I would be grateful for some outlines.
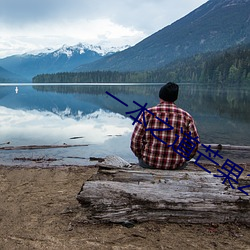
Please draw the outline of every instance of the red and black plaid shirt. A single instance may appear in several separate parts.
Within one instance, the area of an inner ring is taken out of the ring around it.
[[[190,135],[193,139],[199,136],[193,119],[190,114],[178,107],[174,103],[166,102],[162,102],[154,107],[147,109],[154,114],[154,116],[148,112],[144,110],[144,116],[147,126],[144,126],[143,115],[142,113],[139,119],[141,123],[137,122],[134,129],[131,140],[131,148],[135,155],[143,160],[147,164],[152,167],[159,169],[173,169],[183,165],[186,159],[175,151],[171,145],[178,146],[181,142],[185,133]],[[151,131],[145,129],[159,129],[162,131],[155,131],[153,132],[155,136],[153,136]],[[194,155],[198,148],[198,142],[197,144],[191,154]],[[174,128],[170,130],[167,124],[171,125]],[[160,118],[163,122],[162,122],[154,117]],[[165,144],[159,140],[165,141]],[[161,130],[167,128],[169,130]]]

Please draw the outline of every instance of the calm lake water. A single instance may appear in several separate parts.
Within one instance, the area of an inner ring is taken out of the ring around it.
[[[130,139],[133,128],[132,121],[125,112],[139,109],[132,101],[137,102],[142,105],[148,103],[147,107],[158,104],[158,96],[159,88],[163,85],[113,84],[94,85],[82,84],[71,84],[57,85],[49,84],[43,85],[7,84],[0,84],[0,147],[8,146],[43,145],[61,145],[66,144],[73,145],[80,144],[86,146],[65,148],[30,150],[0,150],[0,165],[29,165],[36,164],[32,159],[41,159],[40,164],[45,166],[74,164],[78,165],[95,164],[89,161],[89,157],[104,157],[108,155],[117,155],[130,162],[138,162],[130,150]],[[179,98],[176,104],[190,113],[195,119],[202,143],[213,144],[250,145],[250,87],[219,87],[196,84],[180,84]],[[239,162],[250,161],[250,151],[222,151],[221,156]],[[106,90],[128,105],[127,107],[105,93]],[[49,159],[57,159],[54,161],[45,161]]]

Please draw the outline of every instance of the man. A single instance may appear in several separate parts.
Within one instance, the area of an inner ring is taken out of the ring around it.
[[[138,158],[139,160],[139,165],[145,168],[164,169],[182,169],[186,167],[187,161],[193,157],[197,151],[199,142],[198,139],[198,133],[192,116],[188,113],[174,104],[178,97],[179,86],[175,83],[169,82],[160,89],[159,94],[160,102],[157,106],[147,109],[139,118],[135,126],[131,141],[131,149]]]

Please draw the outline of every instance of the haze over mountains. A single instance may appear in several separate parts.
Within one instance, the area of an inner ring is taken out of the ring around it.
[[[70,71],[75,71],[80,72],[100,70],[123,71],[140,71],[151,70],[162,67],[176,60],[186,58],[196,54],[215,51],[220,51],[241,44],[245,44],[250,42],[250,0],[210,0],[192,12],[179,20],[148,37],[132,47],[109,50],[104,53],[101,49],[94,46],[86,46],[82,44],[74,46],[63,46],[60,50],[34,55],[21,55],[9,57],[0,60],[0,66],[14,73],[22,76],[30,81],[33,76],[43,73],[50,73]]]
[[[0,67],[0,83],[16,82],[17,82],[21,79],[25,79],[20,76],[16,75],[13,73],[7,70],[2,67]]]

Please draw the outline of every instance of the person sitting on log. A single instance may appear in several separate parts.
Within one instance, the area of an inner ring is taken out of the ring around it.
[[[169,82],[160,88],[159,95],[160,103],[153,107],[144,110],[138,119],[131,137],[131,149],[139,161],[139,165],[144,168],[159,169],[173,169],[171,170],[183,169],[187,166],[187,162],[194,156],[198,148],[199,143],[198,138],[199,137],[194,120],[190,114],[177,106],[174,102],[178,99],[179,86],[175,83]]]

